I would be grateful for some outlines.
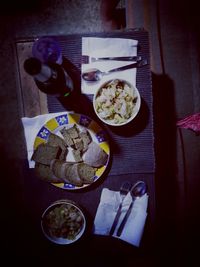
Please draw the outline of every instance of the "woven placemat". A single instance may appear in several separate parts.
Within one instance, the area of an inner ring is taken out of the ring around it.
[[[138,55],[148,60],[149,64],[142,68],[137,69],[136,84],[142,98],[142,104],[140,112],[133,122],[124,127],[105,127],[109,134],[112,157],[112,162],[110,172],[111,175],[115,175],[133,173],[153,173],[155,169],[154,140],[153,125],[152,91],[150,66],[149,43],[148,33],[144,30],[138,31],[131,30],[133,31],[124,31],[108,33],[98,33],[80,34],[64,36],[55,36],[60,43],[63,55],[65,59],[63,65],[70,73],[75,83],[75,90],[80,91],[81,83],[80,79],[82,58],[82,37],[100,37],[125,38],[138,40]],[[95,120],[100,123],[94,114],[91,108],[92,96],[83,96],[78,99],[70,100],[69,99],[64,103],[53,96],[48,95],[47,99],[49,112],[51,113],[67,110],[69,106],[74,104],[73,110],[80,113],[90,116]],[[70,101],[74,102],[73,104]]]

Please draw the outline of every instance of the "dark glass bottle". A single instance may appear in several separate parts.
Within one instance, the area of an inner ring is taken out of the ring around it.
[[[54,63],[50,62],[46,64],[42,63],[39,59],[32,57],[27,59],[26,59],[24,63],[24,67],[25,71],[33,77],[38,88],[44,93],[59,96],[68,96],[71,92],[73,89],[73,83],[71,78],[70,77],[62,67],[61,65]]]

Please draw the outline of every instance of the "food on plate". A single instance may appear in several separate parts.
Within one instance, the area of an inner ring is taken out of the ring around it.
[[[50,166],[42,164],[36,162],[35,167],[35,172],[37,176],[38,174],[38,178],[39,177],[43,180],[47,182],[54,183],[60,183],[62,182],[62,178],[61,180],[58,176],[55,176],[55,175],[51,169]]]
[[[50,165],[51,161],[54,159],[59,158],[59,155],[60,157],[62,151],[60,147],[58,146],[52,146],[48,144],[43,144],[43,143],[39,145],[36,150],[34,150],[33,154],[31,159],[35,161],[36,162],[46,165]]]
[[[68,134],[69,134],[72,139],[78,138],[79,136],[79,131],[80,133],[79,129],[75,123],[74,125],[66,130]]]
[[[63,149],[60,155],[59,154],[59,159],[62,160],[66,160],[67,154],[68,154],[68,150],[67,147],[64,151]]]
[[[78,173],[80,177],[83,182],[89,184],[93,182],[93,179],[95,175],[96,168],[94,168],[87,164],[83,162],[78,164],[77,163]]]
[[[53,160],[51,164],[51,168],[53,173],[58,177],[62,179],[62,181],[69,183],[71,183],[77,186],[82,186],[83,184],[84,183],[88,183],[86,184],[92,183],[95,176],[95,174],[96,168],[92,167],[87,164],[83,162],[79,163],[71,163],[65,162],[58,160]]]
[[[44,180],[54,183],[68,183],[80,187],[86,184],[91,184],[94,180],[97,169],[101,167],[106,164],[108,157],[107,153],[94,142],[88,130],[84,129],[79,129],[75,123],[74,125],[68,128],[65,127],[61,129],[56,133],[50,133],[45,143],[38,145],[33,154],[32,159],[36,162],[35,166],[37,175]]]
[[[52,146],[58,146],[62,149],[66,149],[67,145],[63,139],[64,138],[62,138],[59,136],[55,134],[51,133],[50,133],[48,137],[48,141],[47,143]]]
[[[88,149],[88,145],[91,143],[92,139],[88,131],[86,130],[81,132],[80,131],[80,135],[79,133],[81,140],[82,138],[83,144],[83,152],[87,150]]]
[[[68,128],[68,129],[64,127],[64,128],[60,131],[64,138],[64,139],[68,146],[72,146],[74,144],[73,139],[80,137],[79,136],[79,130],[76,125],[75,123],[71,128]]]
[[[91,142],[88,147],[87,151],[84,153],[83,158],[84,162],[91,166],[95,167],[99,167],[103,165],[107,162],[108,156],[106,152],[100,147],[99,147],[97,143],[93,142]]]
[[[88,145],[92,140],[92,139],[88,131],[86,130],[84,130],[80,131],[78,127],[77,127],[75,123],[71,128],[67,128],[65,127],[60,131],[63,137],[65,142],[66,142],[67,146],[74,147],[72,148],[77,149],[83,152],[86,150],[87,150]]]
[[[68,152],[67,147],[67,145],[63,139],[59,136],[55,134],[51,133],[50,132],[47,143],[48,144],[51,146],[55,146],[55,147],[59,146],[62,151],[61,152],[59,156],[59,159],[64,160],[65,160],[66,157]]]
[[[42,223],[44,230],[47,234],[53,238],[63,238],[65,239],[74,240],[84,227],[84,218],[81,212],[76,206],[72,205],[69,203],[62,203],[56,205],[51,208],[44,214],[42,219]]]
[[[60,131],[63,137],[65,142],[67,145],[68,146],[72,146],[73,144],[73,140],[69,134],[66,128],[64,128]]]
[[[82,154],[80,150],[76,149],[77,150],[73,149],[72,152],[75,162],[81,162],[82,160]]]
[[[62,160],[56,159],[55,159],[51,161],[50,168],[55,176],[61,179],[63,183],[63,178],[65,175],[65,170],[66,164],[70,164]]]
[[[73,147],[77,150],[82,151],[84,147],[83,140],[80,138],[75,138],[73,141],[74,145],[73,143]]]
[[[134,91],[134,88],[126,82],[121,80],[116,79],[109,82],[102,86],[98,92],[97,93],[94,104],[95,108],[96,111],[99,117],[104,120],[114,124],[121,124],[127,121],[131,117],[138,98]]]
[[[83,185],[83,181],[80,177],[78,171],[77,164],[70,164],[72,165],[68,165],[65,172],[65,177],[63,178],[65,182],[68,182],[77,186],[81,186]]]

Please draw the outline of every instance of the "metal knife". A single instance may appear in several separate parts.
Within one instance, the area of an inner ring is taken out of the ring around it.
[[[127,57],[103,57],[99,58],[95,57],[91,57],[91,62],[100,61],[114,60],[121,61],[139,61],[143,58],[140,56],[131,56]]]

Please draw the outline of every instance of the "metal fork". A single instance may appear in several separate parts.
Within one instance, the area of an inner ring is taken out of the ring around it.
[[[121,214],[121,211],[124,199],[130,190],[131,186],[131,183],[127,181],[125,182],[121,185],[120,190],[121,201],[118,208],[116,215],[111,228],[109,234],[109,235],[113,235],[114,232],[118,222],[119,218]]]

